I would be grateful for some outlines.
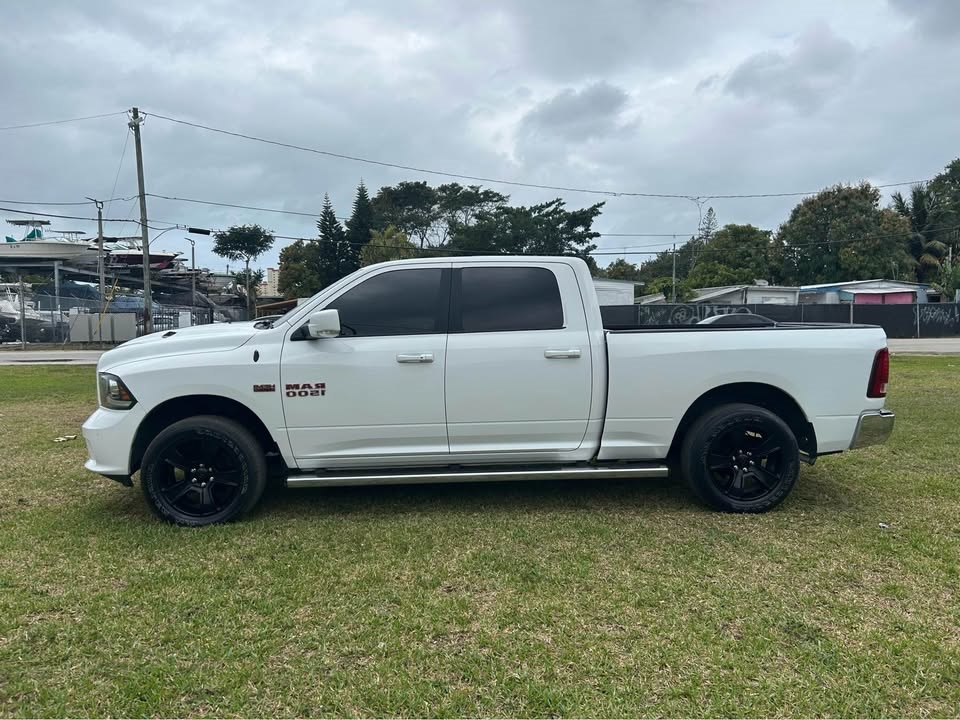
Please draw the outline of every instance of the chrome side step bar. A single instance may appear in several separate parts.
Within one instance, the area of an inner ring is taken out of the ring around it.
[[[333,472],[317,475],[290,475],[286,481],[287,486],[293,488],[440,483],[534,480],[655,478],[668,476],[669,472],[667,466],[655,464],[632,464],[620,466],[598,466],[515,469],[453,470],[446,468],[391,472],[355,472],[338,474]]]

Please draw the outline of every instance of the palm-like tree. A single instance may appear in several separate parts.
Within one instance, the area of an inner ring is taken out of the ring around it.
[[[944,206],[934,192],[925,184],[912,185],[909,199],[905,199],[899,191],[892,195],[892,209],[910,222],[911,233],[908,249],[916,262],[916,275],[918,282],[925,282],[937,278],[948,251],[947,245],[937,238],[944,210]]]

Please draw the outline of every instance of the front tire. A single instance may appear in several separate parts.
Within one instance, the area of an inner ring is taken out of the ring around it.
[[[140,482],[149,507],[161,519],[180,525],[201,526],[232,521],[250,511],[261,498],[266,484],[267,470],[264,451],[254,436],[237,422],[218,416],[198,416],[176,422],[159,433],[146,450],[141,467]]]
[[[696,421],[685,436],[681,451],[681,470],[695,494],[713,509],[728,512],[755,513],[767,511],[782,502],[796,483],[799,473],[799,450],[795,436],[787,424],[777,415],[763,408],[747,404],[727,404],[709,411]]]

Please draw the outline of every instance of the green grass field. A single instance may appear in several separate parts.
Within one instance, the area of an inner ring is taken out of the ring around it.
[[[760,517],[706,512],[677,481],[430,486],[271,492],[250,520],[196,531],[162,524],[149,515],[139,492],[85,472],[82,439],[55,445],[53,437],[75,433],[95,402],[93,368],[0,368],[0,714],[10,716],[362,715],[367,716],[717,716],[946,716],[960,711],[960,358],[895,358],[889,405],[898,413],[896,432],[888,446],[832,457],[802,469],[799,485],[783,507]]]

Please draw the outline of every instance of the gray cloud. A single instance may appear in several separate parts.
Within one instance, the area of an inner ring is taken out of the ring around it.
[[[683,0],[664,2],[657,0],[600,0],[589,5],[551,0],[534,0],[520,3],[509,2],[510,11],[514,16],[519,48],[525,63],[547,76],[563,80],[597,76],[637,65],[660,69],[685,64],[691,60],[694,52],[711,46],[717,37],[710,31],[712,22],[724,11],[720,4]]]
[[[598,82],[579,90],[567,89],[540,103],[524,116],[520,124],[520,133],[539,136],[546,135],[573,142],[579,142],[617,132],[620,128],[618,117],[629,99],[626,92],[605,82]]]
[[[787,52],[765,51],[750,56],[734,69],[725,83],[725,89],[735,95],[763,102],[784,102],[804,112],[814,111],[849,78],[856,56],[856,51],[852,44],[836,35],[828,26],[818,24],[798,37],[793,49]]]
[[[890,4],[899,11],[913,20],[916,28],[924,35],[936,38],[952,38],[960,36],[960,4],[954,0],[889,0]]]
[[[140,107],[144,110],[312,147],[427,168],[552,185],[691,194],[811,190],[842,180],[907,181],[935,173],[956,154],[955,118],[960,114],[960,79],[943,69],[960,65],[960,44],[924,42],[898,11],[863,0],[861,5],[824,0],[785,5],[700,2],[525,2],[451,3],[444,0],[361,0],[335,3],[171,0],[155,6],[111,0],[0,3],[0,26],[8,31],[0,48],[0,96],[5,100],[2,126]],[[339,214],[346,215],[359,179],[373,189],[408,178],[442,182],[444,178],[318,156],[217,135],[148,117],[143,131],[147,192],[316,213],[328,191]],[[0,198],[59,201],[109,194],[117,171],[126,130],[123,116],[0,134]],[[609,198],[597,228],[604,232],[677,233],[680,241],[697,226],[697,207],[687,200]],[[240,222],[259,222],[284,235],[314,235],[314,219],[148,199],[151,219],[217,228]],[[722,222],[748,222],[774,228],[788,215],[793,199],[713,201]],[[492,185],[528,205],[561,195],[575,208],[595,201],[597,196]],[[136,191],[132,146],[128,145],[116,192],[127,197]],[[655,238],[603,238],[600,245],[611,249],[655,243]],[[172,230],[157,241],[163,247],[189,251],[181,233]],[[196,248],[200,265],[223,267],[202,238]],[[136,216],[136,202],[113,202],[110,217]],[[64,220],[65,225],[93,231],[96,223]],[[262,263],[276,264],[280,244]],[[813,28],[794,40],[794,28]]]

